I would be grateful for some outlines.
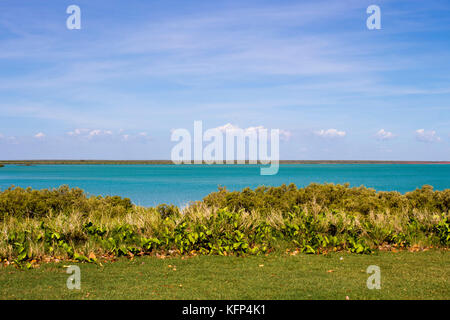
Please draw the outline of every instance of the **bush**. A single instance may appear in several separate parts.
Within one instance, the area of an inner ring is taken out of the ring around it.
[[[165,219],[170,217],[174,217],[174,216],[179,214],[179,208],[173,205],[161,204],[156,207],[156,211],[160,214],[161,218]]]
[[[300,207],[306,210],[340,210],[350,214],[360,214],[367,215],[371,213],[387,213],[396,214],[406,211],[410,212],[414,209],[440,213],[450,211],[450,189],[442,191],[433,191],[433,187],[425,185],[420,189],[404,194],[397,192],[377,192],[373,189],[358,187],[350,188],[348,184],[343,185],[325,184],[312,184],[304,188],[297,188],[293,183],[288,186],[284,185],[277,187],[258,187],[254,191],[248,188],[238,191],[230,192],[223,188],[206,196],[203,201],[207,206],[221,208],[226,207],[236,211],[243,210],[249,212],[254,210],[265,213],[275,210],[285,213],[291,211],[296,207]]]
[[[66,186],[49,190],[36,190],[11,187],[0,193],[0,259],[14,260],[18,263],[47,256],[62,256],[80,261],[94,261],[96,255],[113,256],[175,252],[182,254],[194,252],[200,254],[243,255],[290,250],[307,253],[324,253],[330,251],[344,250],[355,253],[367,254],[378,248],[401,248],[433,246],[449,248],[450,240],[449,206],[450,190],[436,191],[429,185],[405,194],[394,192],[379,192],[363,187],[350,188],[349,185],[312,184],[304,188],[298,188],[294,184],[277,187],[262,187],[230,192],[223,187],[182,210],[173,205],[162,204],[153,209],[134,206],[129,199],[116,196],[87,197],[81,189],[71,189]]]
[[[72,189],[65,185],[55,189],[50,189],[34,190],[30,188],[25,189],[13,186],[0,193],[0,219],[2,220],[8,216],[25,218],[36,218],[43,217],[51,213],[62,213],[69,214],[75,211],[86,215],[96,210],[114,209],[124,214],[132,208],[132,204],[130,199],[116,196],[108,196],[104,198],[100,196],[88,198],[82,189],[76,188]]]

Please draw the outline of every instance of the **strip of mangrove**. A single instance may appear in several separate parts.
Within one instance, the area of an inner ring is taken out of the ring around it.
[[[82,165],[173,165],[174,163],[170,160],[0,160],[0,168],[4,165]],[[364,160],[280,160],[279,164],[450,164],[450,161],[386,161]],[[248,160],[239,162],[235,160],[232,164],[243,164],[241,163],[249,164]],[[204,161],[203,164],[207,164]]]

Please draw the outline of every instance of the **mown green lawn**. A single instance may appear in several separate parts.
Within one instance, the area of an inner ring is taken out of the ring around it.
[[[7,299],[346,299],[347,295],[351,300],[358,299],[450,299],[450,252],[440,250],[431,250],[424,252],[381,252],[371,255],[361,255],[342,253],[335,253],[327,255],[305,255],[289,256],[273,254],[268,256],[246,257],[201,256],[185,259],[178,258],[160,259],[153,257],[143,257],[132,260],[124,259],[111,263],[104,263],[102,267],[92,264],[78,264],[81,269],[81,290],[70,290],[65,286],[68,275],[64,266],[75,263],[68,262],[45,264],[36,269],[20,270],[10,266],[0,268],[0,299]],[[369,275],[365,271],[369,265],[378,265],[381,269],[381,290],[369,290],[366,286],[366,281]]]

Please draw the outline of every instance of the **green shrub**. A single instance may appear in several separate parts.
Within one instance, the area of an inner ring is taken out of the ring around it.
[[[373,189],[366,188],[362,186],[350,188],[348,184],[343,185],[325,184],[312,184],[304,188],[297,188],[293,183],[288,186],[284,185],[277,187],[259,187],[254,190],[248,188],[238,191],[231,192],[223,188],[206,196],[203,201],[207,206],[220,208],[227,207],[236,211],[242,210],[249,211],[255,210],[266,213],[275,210],[285,213],[291,211],[297,206],[308,210],[320,209],[333,210],[340,210],[350,214],[361,214],[366,215],[372,212],[386,213],[387,211],[393,214],[414,210],[426,210],[430,212],[450,212],[450,189],[442,191],[433,191],[433,187],[425,185],[420,189],[404,194],[397,192],[377,192]]]
[[[156,211],[160,214],[161,218],[165,219],[171,217],[173,217],[179,214],[179,210],[177,206],[164,204],[161,204],[156,207]]]
[[[294,184],[277,187],[262,187],[231,192],[221,188],[182,210],[173,205],[162,204],[153,209],[134,206],[129,199],[116,196],[87,196],[82,190],[65,186],[49,190],[36,190],[11,187],[0,193],[0,258],[14,261],[17,265],[46,256],[63,256],[73,260],[95,262],[95,254],[115,256],[168,252],[229,255],[247,255],[287,249],[312,254],[343,250],[360,254],[369,254],[381,246],[404,248],[415,246],[435,246],[448,248],[450,241],[449,204],[450,190],[436,191],[428,185],[403,195],[397,192],[379,192],[363,187],[350,188],[349,185],[312,184],[304,188],[298,188]]]
[[[62,213],[69,214],[74,211],[88,215],[90,213],[96,210],[102,210],[110,213],[115,212],[123,215],[133,207],[130,199],[116,196],[107,196],[104,198],[100,196],[88,198],[82,189],[76,188],[72,189],[65,185],[55,189],[50,189],[34,190],[30,188],[25,189],[13,186],[0,193],[0,220],[3,220],[6,216],[34,218],[44,217],[50,213]]]

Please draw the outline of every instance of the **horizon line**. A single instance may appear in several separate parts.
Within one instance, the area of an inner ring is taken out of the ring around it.
[[[41,163],[50,164],[79,164],[83,163],[96,164],[119,164],[123,163],[136,164],[177,164],[170,160],[164,159],[142,160],[128,160],[118,159],[114,160],[96,159],[31,159],[27,160],[0,160],[0,164],[37,164]],[[278,160],[278,163],[283,164],[450,164],[450,161],[446,160],[323,160],[325,159],[317,160],[294,160]],[[213,162],[209,164],[221,165],[234,164],[250,164],[248,160],[233,160],[233,163],[226,163],[226,160],[222,160],[222,163]],[[255,165],[260,165],[269,164],[272,162],[264,163],[257,159],[257,163],[251,163]],[[191,160],[190,163],[180,163],[185,165],[200,164],[198,163],[194,163],[195,160]],[[208,164],[203,159],[201,164]]]

